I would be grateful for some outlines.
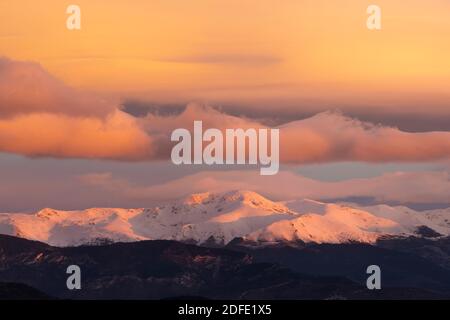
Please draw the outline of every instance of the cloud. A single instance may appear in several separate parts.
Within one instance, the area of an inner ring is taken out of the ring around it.
[[[407,133],[392,127],[379,126],[357,120],[335,112],[325,112],[304,120],[295,121],[284,125],[280,127],[281,142],[280,140],[281,159],[288,163],[309,163],[318,162],[341,161],[388,162],[403,161],[409,162],[416,161],[430,161],[450,158],[450,132]]]
[[[143,118],[137,118],[119,110],[114,111],[104,118],[86,117],[82,118],[48,113],[36,113],[21,115],[0,120],[0,150],[31,156],[75,157],[145,160],[154,160],[169,159],[171,150],[174,144],[170,139],[171,132],[178,128],[192,129],[194,120],[203,120],[203,128],[217,128],[223,130],[227,128],[266,128],[261,123],[247,119],[224,114],[217,110],[191,103],[183,112],[177,115],[162,116],[150,114]],[[334,113],[323,113],[310,118],[286,124],[280,127],[280,158],[282,163],[299,164],[345,161],[381,162],[421,162],[438,161],[450,158],[450,132],[406,133],[395,128],[376,126]]]
[[[169,159],[173,144],[170,140],[172,131],[179,128],[192,129],[194,120],[202,120],[204,128],[232,129],[265,128],[263,123],[247,117],[228,114],[216,109],[196,103],[190,103],[182,112],[172,113],[149,113],[145,116],[135,117],[123,111],[115,104],[82,91],[75,90],[47,73],[44,69],[37,64],[28,62],[17,62],[1,57],[0,62],[0,151],[36,157],[94,158],[124,160],[151,160]],[[335,112],[324,112],[308,118],[287,123],[278,127],[280,131],[280,157],[282,162],[296,164],[347,161],[382,162],[403,162],[438,161],[450,158],[450,132],[438,132],[406,133],[394,127],[379,126],[357,120]]]
[[[303,120],[291,122],[279,127],[280,131],[280,156],[283,163],[299,164],[344,161],[383,162],[407,162],[436,161],[450,158],[450,132],[407,133],[393,127],[378,126],[347,117],[342,114],[334,112],[325,112]],[[182,112],[175,115],[164,116],[149,114],[141,120],[145,128],[155,141],[156,152],[159,158],[167,158],[171,150],[170,133],[177,128],[183,128],[192,129],[194,120],[202,120],[204,128],[217,128],[223,130],[227,128],[266,128],[263,124],[257,121],[230,115],[209,107],[203,107],[196,104],[191,104]]]
[[[101,98],[87,92],[73,89],[51,75],[37,63],[15,61],[0,57],[0,151],[14,153],[34,157],[97,158],[102,159],[133,160],[150,159],[152,155],[151,137],[142,129],[135,118],[128,114],[119,110],[118,105],[107,99]]]
[[[47,112],[77,116],[104,116],[113,110],[116,106],[113,102],[86,92],[73,89],[51,75],[38,64],[31,62],[14,61],[9,59],[0,57],[0,116],[9,116],[19,114],[35,112]]]
[[[0,119],[0,151],[20,154],[33,157],[97,158],[101,159],[134,160],[148,159],[152,157],[152,145],[151,138],[141,129],[134,117],[117,110],[103,119],[92,117],[72,117],[65,115],[42,113],[36,113],[21,115],[6,119]]]
[[[406,162],[435,161],[450,158],[450,132],[407,133],[392,127],[377,126],[370,123],[347,117],[340,113],[334,112],[325,112],[303,120],[291,122],[279,127],[280,131],[280,154],[282,162],[296,164],[342,161],[387,162]],[[223,130],[227,128],[266,128],[263,124],[257,121],[243,117],[238,117],[223,113],[218,110],[193,103],[188,105],[184,111],[178,114],[165,116],[150,114],[140,120],[148,133],[155,141],[156,153],[161,158],[167,158],[173,145],[170,141],[170,133],[177,128],[183,128],[192,129],[194,120],[202,120],[204,128],[217,128]]]
[[[186,196],[193,193],[210,192],[222,192],[232,190],[251,190],[275,200],[287,200],[303,198],[319,199],[371,198],[380,203],[417,203],[422,204],[449,203],[448,192],[450,188],[450,175],[449,171],[429,172],[397,172],[366,179],[353,179],[336,182],[327,182],[310,179],[289,171],[283,171],[274,176],[261,176],[257,172],[236,170],[234,171],[209,171],[197,173],[169,181],[165,183],[151,186],[134,186],[124,179],[116,178],[110,173],[87,174],[80,177],[81,181],[88,185],[104,189],[113,194],[119,194],[133,200],[147,199],[170,200]]]

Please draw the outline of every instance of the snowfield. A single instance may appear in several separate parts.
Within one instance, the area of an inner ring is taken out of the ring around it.
[[[406,207],[381,205],[362,207],[351,205],[326,203],[305,199],[282,202],[273,202],[254,192],[248,191],[234,191],[220,194],[205,193],[193,195],[181,200],[152,208],[129,209],[111,208],[95,208],[79,211],[67,211],[44,209],[33,214],[13,213],[0,213],[0,234],[6,234],[44,242],[56,246],[75,246],[83,244],[95,244],[107,242],[125,242],[162,239],[193,242],[199,244],[212,241],[223,245],[238,237],[261,245],[275,243],[297,241],[323,243],[337,243],[354,242],[375,243],[380,236],[421,236],[418,232],[418,228],[426,227],[428,231],[445,236],[450,236],[450,208],[418,212]]]

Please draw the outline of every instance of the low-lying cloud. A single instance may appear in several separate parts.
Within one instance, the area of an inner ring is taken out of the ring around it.
[[[210,192],[223,192],[231,190],[251,190],[259,193],[271,199],[284,200],[307,198],[319,200],[355,198],[370,198],[379,203],[412,203],[422,204],[449,203],[448,192],[450,188],[450,175],[448,171],[425,172],[403,172],[387,173],[377,177],[361,179],[352,179],[335,182],[327,182],[310,179],[289,171],[283,171],[274,176],[261,176],[255,171],[210,171],[197,173],[172,180],[162,184],[147,186],[136,186],[123,179],[115,177],[112,173],[97,173],[84,175],[79,178],[85,184],[104,189],[112,194],[117,194],[136,201],[143,199],[162,199],[171,200],[183,197],[193,193]]]

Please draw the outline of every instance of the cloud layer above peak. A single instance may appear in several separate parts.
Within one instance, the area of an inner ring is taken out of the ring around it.
[[[163,115],[152,114],[139,118],[121,111],[119,104],[83,91],[73,89],[46,72],[42,67],[35,63],[14,61],[0,57],[0,151],[14,153],[32,157],[88,158],[149,161],[169,158],[173,143],[169,140],[173,130],[179,128],[192,129],[194,120],[202,120],[204,128],[232,129],[241,128],[261,128],[265,127],[261,122],[244,117],[234,116],[200,104],[190,103],[182,113]],[[357,120],[335,112],[324,112],[309,118],[286,123],[280,127],[280,154],[282,162],[292,164],[344,161],[386,162],[402,161],[406,162],[437,161],[450,158],[450,132],[437,132],[407,133],[393,127],[379,126]]]

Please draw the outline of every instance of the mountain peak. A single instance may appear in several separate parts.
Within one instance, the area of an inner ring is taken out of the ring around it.
[[[268,202],[273,203],[272,201],[255,192],[247,190],[233,190],[222,194],[222,197],[228,201],[239,201],[248,203],[253,202]]]
[[[234,190],[220,193],[215,193],[207,192],[203,193],[193,194],[185,198],[182,202],[185,205],[191,205],[195,206],[200,205],[210,205],[214,203],[218,205],[229,205],[234,204],[247,205],[253,207],[271,208],[276,207],[284,207],[281,203],[274,202],[255,192],[247,190]]]
[[[59,216],[60,212],[57,210],[50,208],[46,208],[39,210],[36,214],[37,217],[48,218],[56,217]]]
[[[252,239],[259,243],[302,240],[306,242],[335,243],[350,241],[373,243],[381,236],[392,235],[416,235],[417,227],[424,226],[442,235],[450,235],[450,210],[436,210],[423,213],[398,207],[382,206],[362,207],[321,202],[309,199],[303,199],[281,202],[273,201],[255,192],[247,190],[233,190],[228,192],[216,193],[209,192],[194,194],[172,203],[145,209],[95,208],[78,211],[67,211],[45,208],[34,214],[6,213],[0,215],[0,234],[18,235],[24,238],[41,241],[55,246],[71,246],[86,243],[96,243],[99,239],[111,241],[166,240],[188,241],[202,244],[213,240],[217,243],[226,244],[236,238]]]
[[[202,193],[192,194],[185,198],[183,202],[186,204],[191,205],[196,205],[201,204],[209,200],[213,194],[209,192],[206,192]]]

